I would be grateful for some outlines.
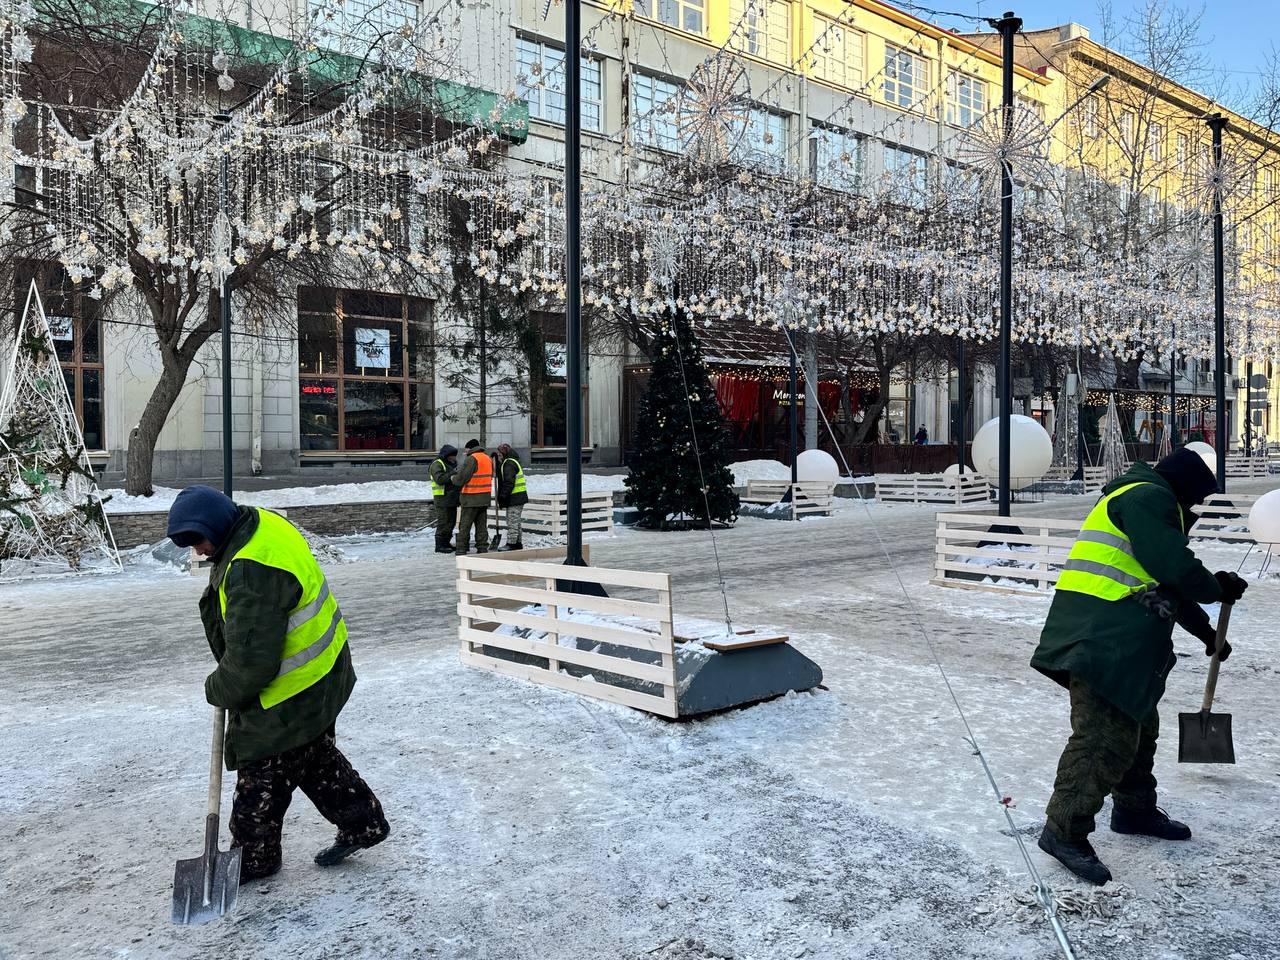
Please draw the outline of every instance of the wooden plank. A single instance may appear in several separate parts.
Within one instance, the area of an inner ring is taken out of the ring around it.
[[[483,644],[539,657],[554,663],[564,662],[645,682],[663,685],[669,682],[670,677],[661,664],[645,664],[629,659],[564,646],[544,641],[471,629],[460,628],[460,637],[474,644]]]
[[[558,565],[491,558],[486,555],[466,555],[458,557],[457,561],[459,569],[481,572],[518,574],[542,579],[549,577],[607,585],[656,590],[670,590],[670,574],[595,567],[580,567],[568,568]]]
[[[985,584],[980,582],[933,578],[929,581],[931,585],[950,588],[957,588],[1022,596],[1033,595],[1038,595],[1042,592],[1034,588],[1027,589],[996,584]]]
[[[599,682],[593,682],[561,673],[555,673],[536,667],[488,657],[474,653],[463,653],[462,662],[515,678],[545,684],[586,696],[673,718],[678,716],[669,699],[641,693]]]
[[[460,616],[487,620],[559,635],[570,635],[596,642],[614,644],[640,650],[661,653],[670,651],[670,643],[665,641],[659,633],[608,625],[587,623],[561,618],[554,615],[542,615],[489,607],[485,604],[473,604],[459,603],[457,609]]]
[[[976,576],[1037,581],[1047,579],[1056,581],[1062,572],[1058,570],[1042,570],[1026,567],[990,567],[958,563],[942,563],[937,566],[941,571],[971,574]]]
[[[730,652],[743,649],[781,644],[788,642],[790,637],[783,635],[757,634],[749,634],[729,640],[704,640],[703,645],[709,649],[721,652]]]
[[[475,583],[466,583],[470,595],[479,598],[495,597],[513,600],[521,600],[531,604],[548,604],[608,614],[616,614],[660,621],[669,613],[661,603],[551,591],[541,587],[533,588],[502,584],[493,585],[478,589]],[[464,585],[464,581],[458,581],[459,589]],[[478,600],[479,605],[483,605],[484,600]]]
[[[1052,529],[1060,529],[1078,532],[1084,520],[1076,519],[1038,518],[1017,516],[1001,517],[985,513],[938,513],[936,519],[961,526],[973,526],[988,531],[991,525],[1043,526]]]

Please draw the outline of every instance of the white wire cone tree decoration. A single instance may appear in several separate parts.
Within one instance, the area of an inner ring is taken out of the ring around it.
[[[121,564],[65,379],[56,352],[56,345],[34,282],[29,289],[0,394],[0,582],[69,573],[119,571]]]
[[[1101,439],[1101,448],[1100,463],[1104,470],[1105,481],[1109,482],[1122,474],[1130,466],[1124,440],[1123,430],[1114,392],[1109,397],[1105,418],[1106,423]]]

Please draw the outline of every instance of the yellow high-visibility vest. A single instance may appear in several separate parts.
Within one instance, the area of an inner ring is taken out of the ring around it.
[[[1143,484],[1133,483],[1124,486],[1101,499],[1086,518],[1065,563],[1057,584],[1057,589],[1083,593],[1110,601],[1125,599],[1145,590],[1158,586],[1157,582],[1141,565],[1134,554],[1131,541],[1110,519],[1107,506],[1114,499]],[[1185,518],[1179,506],[1180,522],[1185,533]]]
[[[445,495],[445,489],[432,475],[431,481],[433,497],[441,497]],[[432,465],[441,464],[447,473],[448,469],[448,465],[442,458],[438,458]]]
[[[527,482],[520,462],[514,456],[508,456],[503,460],[509,460],[515,464],[517,468],[517,474],[511,494],[527,493]]]
[[[245,559],[288,572],[297,578],[303,590],[298,604],[290,613],[278,674],[258,695],[262,707],[267,710],[321,681],[330,672],[347,639],[347,629],[336,599],[331,593],[325,577],[303,536],[288,520],[263,508],[257,508],[259,526],[249,540],[226,564],[227,573],[236,560]],[[227,607],[226,572],[219,586],[220,609],[225,625]]]

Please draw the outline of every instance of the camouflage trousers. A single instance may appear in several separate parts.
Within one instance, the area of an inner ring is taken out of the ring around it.
[[[1064,839],[1078,840],[1087,837],[1096,827],[1095,816],[1100,811],[1107,796],[1111,795],[1115,804],[1137,812],[1155,809],[1157,797],[1153,766],[1159,733],[1159,717],[1154,708],[1147,718],[1139,722],[1091,692],[1085,684],[1073,677],[1070,684],[1072,734],[1060,758],[1053,794],[1046,810],[1047,826]]]
[[[323,817],[338,827],[337,844],[369,845],[390,831],[378,799],[336,746],[332,728],[303,746],[247,764],[239,770],[230,820],[232,846],[243,848],[241,874],[242,882],[277,873],[282,863],[281,835],[283,822],[295,789],[301,789]]]

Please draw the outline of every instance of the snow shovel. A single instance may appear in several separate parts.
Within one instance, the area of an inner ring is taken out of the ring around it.
[[[1224,603],[1221,607],[1217,627],[1215,652],[1211,659],[1202,707],[1199,712],[1179,714],[1179,763],[1235,763],[1230,713],[1211,713],[1220,665],[1219,654],[1225,642],[1232,605]]]
[[[217,919],[233,909],[236,903],[240,878],[242,850],[237,848],[224,852],[218,850],[224,739],[225,711],[220,707],[214,709],[214,726],[203,854],[197,858],[177,861],[175,872],[172,909],[172,921],[177,924],[198,924]]]

